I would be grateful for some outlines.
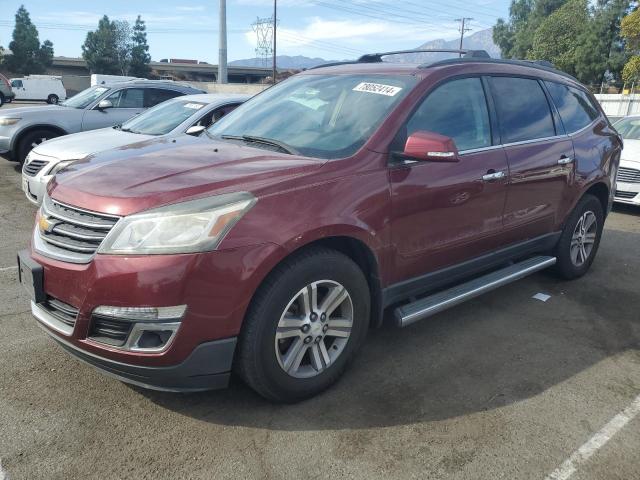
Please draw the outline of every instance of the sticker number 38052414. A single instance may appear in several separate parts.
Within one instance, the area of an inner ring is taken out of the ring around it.
[[[365,82],[362,82],[352,89],[355,91],[364,92],[378,94],[388,96],[395,96],[403,88],[381,84]]]

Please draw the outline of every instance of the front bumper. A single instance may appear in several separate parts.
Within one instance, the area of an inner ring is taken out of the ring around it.
[[[155,390],[181,392],[198,391],[225,388],[228,384],[236,343],[236,337],[202,343],[182,362],[176,365],[164,367],[149,367],[129,364],[111,360],[83,350],[72,343],[51,332],[50,328],[42,328],[70,354],[106,374],[124,382]],[[32,312],[41,324],[50,327],[47,323],[47,312],[36,304],[32,302]]]
[[[618,181],[616,185],[614,196],[614,201],[618,203],[622,203],[640,206],[640,183],[627,183]]]
[[[47,185],[52,176],[48,175],[43,175],[29,176],[23,173],[22,176],[22,189],[27,199],[36,206],[40,206],[46,192]]]
[[[197,254],[131,256],[97,255],[87,264],[72,264],[46,257],[33,250],[20,252],[20,258],[24,257],[42,267],[42,284],[47,303],[52,298],[77,309],[76,322],[66,327],[47,317],[46,304],[32,303],[32,312],[39,324],[68,351],[82,360],[119,379],[145,387],[173,391],[199,390],[224,387],[228,381],[236,341],[251,297],[270,268],[271,256],[280,257],[280,247],[270,243]],[[95,308],[105,305],[128,307],[159,307],[177,305],[187,305],[180,327],[166,350],[159,352],[145,352],[124,350],[98,341],[91,334]]]

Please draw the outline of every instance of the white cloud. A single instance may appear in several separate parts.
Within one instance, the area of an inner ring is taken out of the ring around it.
[[[205,11],[206,7],[202,5],[198,5],[196,6],[179,6],[175,7],[175,10],[185,12],[198,12]]]

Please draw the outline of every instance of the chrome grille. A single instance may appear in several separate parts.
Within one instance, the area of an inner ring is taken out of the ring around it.
[[[89,257],[95,253],[106,236],[121,217],[93,212],[66,205],[53,200],[47,196],[44,201],[41,213],[45,220],[39,228],[39,237],[48,244],[65,251]]]
[[[629,192],[617,190],[615,192],[615,196],[616,198],[625,199],[633,199],[639,193],[635,192]]]
[[[626,183],[640,183],[640,170],[629,168],[624,167],[620,167],[618,171],[617,180],[618,181]]]
[[[41,305],[53,316],[66,325],[73,328],[75,325],[78,313],[78,309],[59,300],[53,297],[48,296],[46,301]]]
[[[91,320],[91,326],[89,334],[89,338],[98,342],[118,347],[124,345],[130,333],[133,323],[125,320],[94,314]]]
[[[30,176],[34,176],[43,169],[42,168],[48,164],[48,162],[43,160],[33,160],[23,166],[23,173]]]

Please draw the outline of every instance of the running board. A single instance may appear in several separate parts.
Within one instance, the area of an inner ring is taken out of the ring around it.
[[[540,270],[550,267],[556,263],[556,257],[548,256],[536,256],[477,278],[423,298],[395,309],[396,324],[400,327],[404,327],[485,293],[522,278]]]

